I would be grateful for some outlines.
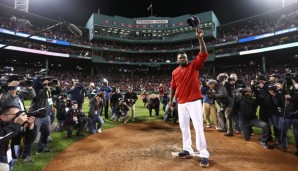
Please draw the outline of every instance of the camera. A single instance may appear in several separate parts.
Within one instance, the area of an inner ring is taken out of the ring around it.
[[[242,88],[239,88],[235,89],[232,93],[233,99],[236,100],[241,100],[243,97],[245,93],[244,89]]]
[[[30,74],[26,74],[26,78],[27,80],[23,83],[21,84],[24,86],[31,87],[31,86],[36,90],[38,90],[43,88],[43,84],[42,83],[46,80],[50,81],[49,82],[48,85],[51,86],[52,84],[52,80],[57,80],[56,82],[58,83],[58,80],[53,77],[51,76],[47,76],[47,70],[45,69],[41,69],[41,70],[34,73],[34,76],[30,76]]]
[[[295,81],[296,78],[296,74],[294,73],[286,73],[284,74],[284,78],[285,80],[287,85],[292,85],[292,80],[294,79]]]
[[[17,118],[21,113],[25,112],[28,117],[32,116],[37,117],[35,116],[40,116],[40,113],[45,113],[45,108],[40,108],[40,109],[33,111],[29,112],[23,111],[19,111],[17,114]]]
[[[6,86],[9,82],[14,81],[20,81],[24,80],[24,76],[16,74],[12,74],[8,75],[3,75],[0,79],[0,85],[2,86]]]
[[[128,106],[131,107],[134,105],[134,99],[130,99],[126,100],[128,101]]]
[[[224,103],[220,103],[219,107],[220,105],[220,112],[224,112],[226,107],[226,104]]]
[[[68,96],[66,93],[61,93],[58,95],[58,99],[62,99],[62,100],[69,97]]]
[[[277,91],[277,86],[272,84],[269,84],[268,87],[268,91],[278,92]]]
[[[211,89],[205,93],[210,97],[212,97],[214,93],[215,95],[216,91],[214,89]]]
[[[86,121],[85,114],[84,113],[79,111],[80,110],[74,110],[73,117],[77,117],[78,119],[78,123],[82,123],[82,122]]]
[[[262,91],[262,88],[258,85],[260,84],[256,79],[255,83],[251,86],[251,88],[254,93],[258,93]]]

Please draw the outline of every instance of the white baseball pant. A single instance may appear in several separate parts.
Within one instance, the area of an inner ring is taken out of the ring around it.
[[[199,156],[203,158],[209,158],[210,154],[207,150],[206,138],[205,140],[203,121],[202,104],[201,100],[196,100],[196,101],[184,103],[182,104],[178,104],[178,111],[180,128],[182,132],[183,147],[183,151],[184,150],[188,151],[192,156],[194,154],[194,150],[192,148],[192,143],[191,136],[190,127],[189,123],[191,118],[195,130],[196,140],[196,147],[200,154]]]

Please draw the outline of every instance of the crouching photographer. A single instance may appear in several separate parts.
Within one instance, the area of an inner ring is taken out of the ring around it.
[[[147,107],[149,110],[149,114],[151,118],[152,116],[152,109],[156,110],[155,111],[155,115],[158,116],[159,116],[160,105],[160,101],[158,97],[154,94],[152,94],[151,97],[148,102]]]
[[[126,122],[128,118],[128,114],[129,108],[126,102],[127,101],[125,101],[122,99],[120,99],[118,105],[116,106],[115,113],[115,119],[117,123],[121,116],[122,118],[123,116],[123,123],[127,123]]]
[[[83,129],[84,130],[86,123],[86,121],[85,114],[81,112],[80,111],[78,108],[78,102],[76,101],[72,101],[71,104],[72,105],[70,110],[66,113],[66,117],[64,125],[64,127],[67,132],[67,136],[68,138],[72,138],[72,132],[75,128],[77,131],[76,136],[84,136],[82,133]]]
[[[251,88],[247,87],[242,90],[242,98],[238,98],[235,102],[235,108],[239,113],[239,123],[241,130],[242,135],[245,140],[248,141],[250,140],[251,130],[252,126],[263,129],[262,130],[262,136],[260,142],[260,143],[264,148],[269,149],[268,138],[269,134],[269,130],[270,128],[268,124],[258,119],[257,118],[256,113],[257,109],[257,105],[256,101],[252,96],[252,92]]]
[[[174,118],[173,119],[172,123],[175,124],[178,120],[178,107],[176,102],[173,102],[172,106],[167,105],[166,110],[165,108],[164,120],[165,124],[168,120],[169,121],[170,118]]]
[[[88,114],[88,122],[87,126],[90,133],[91,132],[93,134],[98,132],[99,134],[101,131],[101,126],[105,123],[100,115],[102,109],[105,104],[105,99],[103,95],[104,94],[98,93],[90,100],[89,105],[90,106]]]
[[[63,131],[63,126],[65,119],[66,113],[69,109],[71,106],[71,101],[68,99],[67,94],[63,93],[59,94],[55,103],[56,113],[57,122],[57,127],[55,129],[56,131],[61,132]]]

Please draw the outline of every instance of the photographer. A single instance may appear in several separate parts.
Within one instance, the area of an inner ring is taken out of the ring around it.
[[[104,122],[101,116],[100,117],[100,113],[102,109],[102,108],[105,104],[105,99],[103,98],[101,93],[97,93],[90,101],[89,104],[88,121],[88,125],[87,123],[88,129],[92,134],[97,133],[95,132],[101,133],[101,127],[104,123]],[[96,124],[97,122],[97,126]]]
[[[161,96],[161,99],[160,100],[163,105],[163,111],[165,112],[166,107],[169,102],[170,99],[168,95],[170,93],[166,92]]]
[[[156,110],[155,111],[155,115],[158,116],[159,116],[160,105],[160,101],[158,97],[156,96],[154,95],[156,94],[152,94],[151,97],[148,102],[147,107],[149,110],[149,114],[151,118],[152,116],[152,109]]]
[[[175,122],[177,122],[179,118],[178,117],[178,110],[177,103],[175,102],[173,102],[172,106],[170,106],[168,105],[165,110],[164,119],[163,117],[165,124],[170,118],[174,118],[173,119],[172,123],[175,124],[177,123]]]
[[[97,92],[97,88],[96,88],[94,83],[92,81],[86,89],[86,92],[89,100],[90,100],[95,96]]]
[[[274,135],[276,139],[277,140],[279,136],[278,129],[278,111],[273,102],[272,97],[269,92],[270,88],[269,90],[270,85],[267,79],[264,75],[260,75],[257,77],[257,81],[256,84],[252,86],[252,90],[255,94],[257,103],[259,106],[259,119],[265,122],[271,127],[270,122],[270,120],[273,125],[274,131]],[[269,131],[268,141],[272,141],[273,140],[271,130],[270,128]]]
[[[268,138],[269,134],[269,130],[270,128],[268,124],[258,119],[257,118],[256,113],[257,109],[257,105],[256,101],[252,96],[252,92],[251,88],[248,87],[243,89],[243,94],[242,98],[236,100],[235,103],[235,108],[239,113],[239,122],[243,138],[247,141],[249,141],[251,133],[251,127],[254,126],[260,128],[262,128],[262,136],[260,142],[260,143],[264,148],[269,149]]]
[[[115,113],[116,106],[118,106],[120,99],[124,98],[123,97],[121,93],[120,95],[120,89],[117,88],[111,97],[110,104],[111,102],[112,114],[113,116]]]
[[[72,132],[74,129],[78,129],[77,130],[76,136],[84,136],[82,133],[82,132],[85,127],[86,121],[84,113],[81,113],[79,109],[78,108],[78,102],[76,101],[72,101],[71,104],[71,108],[66,114],[66,118],[65,120],[64,127],[67,132],[67,138],[72,138]]]
[[[149,98],[149,95],[146,91],[145,89],[141,95],[142,100],[144,105],[144,108],[146,108]]]
[[[235,73],[231,73],[229,78],[228,78],[226,83],[225,84],[225,88],[226,86],[229,95],[233,98],[234,102],[237,100],[239,94],[237,93],[238,89],[247,87],[243,80],[238,80],[238,78],[236,74]],[[240,133],[241,130],[239,124],[239,112],[234,108],[233,107],[232,113],[233,119],[234,117],[235,124],[236,134]]]
[[[72,85],[71,89],[66,93],[71,95],[70,99],[72,100],[70,101],[74,101],[74,100],[78,102],[78,108],[79,110],[83,110],[84,96],[85,91],[83,85],[79,83],[79,80],[77,79],[72,79]]]
[[[215,104],[215,99],[209,95],[216,92],[215,91],[215,90],[210,89],[207,85],[207,84],[206,80],[202,79],[201,82],[201,90],[203,97],[203,114],[204,114],[206,118],[207,128],[211,128],[210,114],[211,115],[212,115],[214,122],[215,127],[218,131],[219,128],[218,125],[217,110]]]
[[[138,98],[135,92],[133,92],[133,88],[131,87],[129,87],[127,92],[125,93],[124,100],[125,100],[127,105],[131,108],[132,114],[132,121],[135,121],[135,104]]]
[[[57,99],[58,101],[58,97],[62,92],[62,90],[60,86],[60,82],[56,79],[52,79],[50,83],[51,86],[50,89],[53,99],[54,104],[56,104]],[[51,119],[51,125],[54,121],[55,117],[55,112],[54,107],[50,115]]]
[[[7,88],[8,92],[4,93],[1,99],[1,105],[2,107],[9,106],[14,105],[12,106],[17,106],[22,111],[27,111],[24,104],[24,99],[31,99],[35,97],[36,95],[34,89],[30,86],[27,85],[26,88],[22,89],[19,87],[20,83],[19,81],[12,81],[8,83]],[[32,131],[27,131],[26,134],[22,132],[14,139],[15,151],[16,156],[18,156],[20,151],[20,144],[23,137],[24,139],[24,148],[22,156],[23,161],[26,163],[31,162],[32,160],[30,156],[31,156],[32,149],[34,141],[37,135],[37,130],[32,128]],[[34,123],[35,118],[33,117],[29,119],[32,120],[32,118]],[[33,141],[28,140],[33,138]],[[14,162],[16,162],[16,159],[14,159]],[[33,123],[33,128],[34,128],[34,124]]]
[[[122,99],[121,99],[116,107],[115,112],[116,119],[115,117],[115,119],[117,123],[122,115],[123,118],[123,123],[126,123],[126,121],[128,117],[128,115],[129,107],[128,107],[126,102]]]
[[[12,143],[12,139],[16,136],[21,132],[22,126],[27,120],[28,122],[28,117],[25,112],[21,111],[20,110],[17,106],[6,106],[1,109],[0,114],[0,156],[1,154],[0,161],[0,168],[4,170],[12,170],[15,163],[15,162],[12,161],[13,157],[16,160],[17,156],[14,151],[14,143]]]
[[[219,80],[220,84],[218,84],[216,80],[209,80],[207,83],[208,87],[211,89],[215,90],[215,93],[209,93],[210,97],[215,98],[215,99],[220,106],[220,110],[218,112],[218,121],[219,131],[226,132],[224,131],[228,131],[223,135],[228,136],[233,136],[232,119],[233,100],[228,94],[227,90],[224,86],[223,84],[225,80],[225,78],[223,77],[219,77]],[[225,121],[226,119],[226,123]]]
[[[289,77],[285,77],[285,80],[281,80],[277,81],[276,86],[277,91],[272,91],[270,92],[273,98],[274,102],[275,105],[278,106],[279,112],[279,127],[280,135],[279,139],[278,144],[276,147],[281,150],[287,150],[288,146],[288,136],[287,138],[288,131],[291,127],[292,125],[296,144],[296,148],[297,152],[295,153],[298,157],[298,147],[297,143],[298,139],[298,86],[294,79],[294,78]]]
[[[61,132],[63,131],[63,124],[65,120],[66,114],[67,110],[68,111],[71,106],[71,101],[68,99],[67,94],[63,93],[59,95],[58,96],[58,97],[55,103],[56,112],[57,124],[56,131]]]
[[[46,79],[42,80],[43,89],[40,89],[37,94],[33,99],[30,106],[28,114],[34,111],[39,110],[39,112],[34,116],[36,117],[35,124],[38,131],[40,131],[40,135],[39,146],[37,151],[36,154],[37,154],[49,152],[52,151],[46,147],[48,142],[48,137],[50,133],[50,129],[51,121],[50,115],[53,109],[53,101],[52,96],[49,85],[50,81]]]
[[[108,117],[109,107],[110,94],[113,90],[109,85],[108,87],[108,82],[105,78],[101,88],[98,90],[105,93],[105,119],[106,119],[110,118]]]

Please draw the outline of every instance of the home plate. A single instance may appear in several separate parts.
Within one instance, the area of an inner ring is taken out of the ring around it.
[[[174,157],[180,157],[177,155],[181,152],[171,152],[171,155]],[[189,157],[199,157],[200,152],[199,154],[199,152],[194,152],[194,154]]]

